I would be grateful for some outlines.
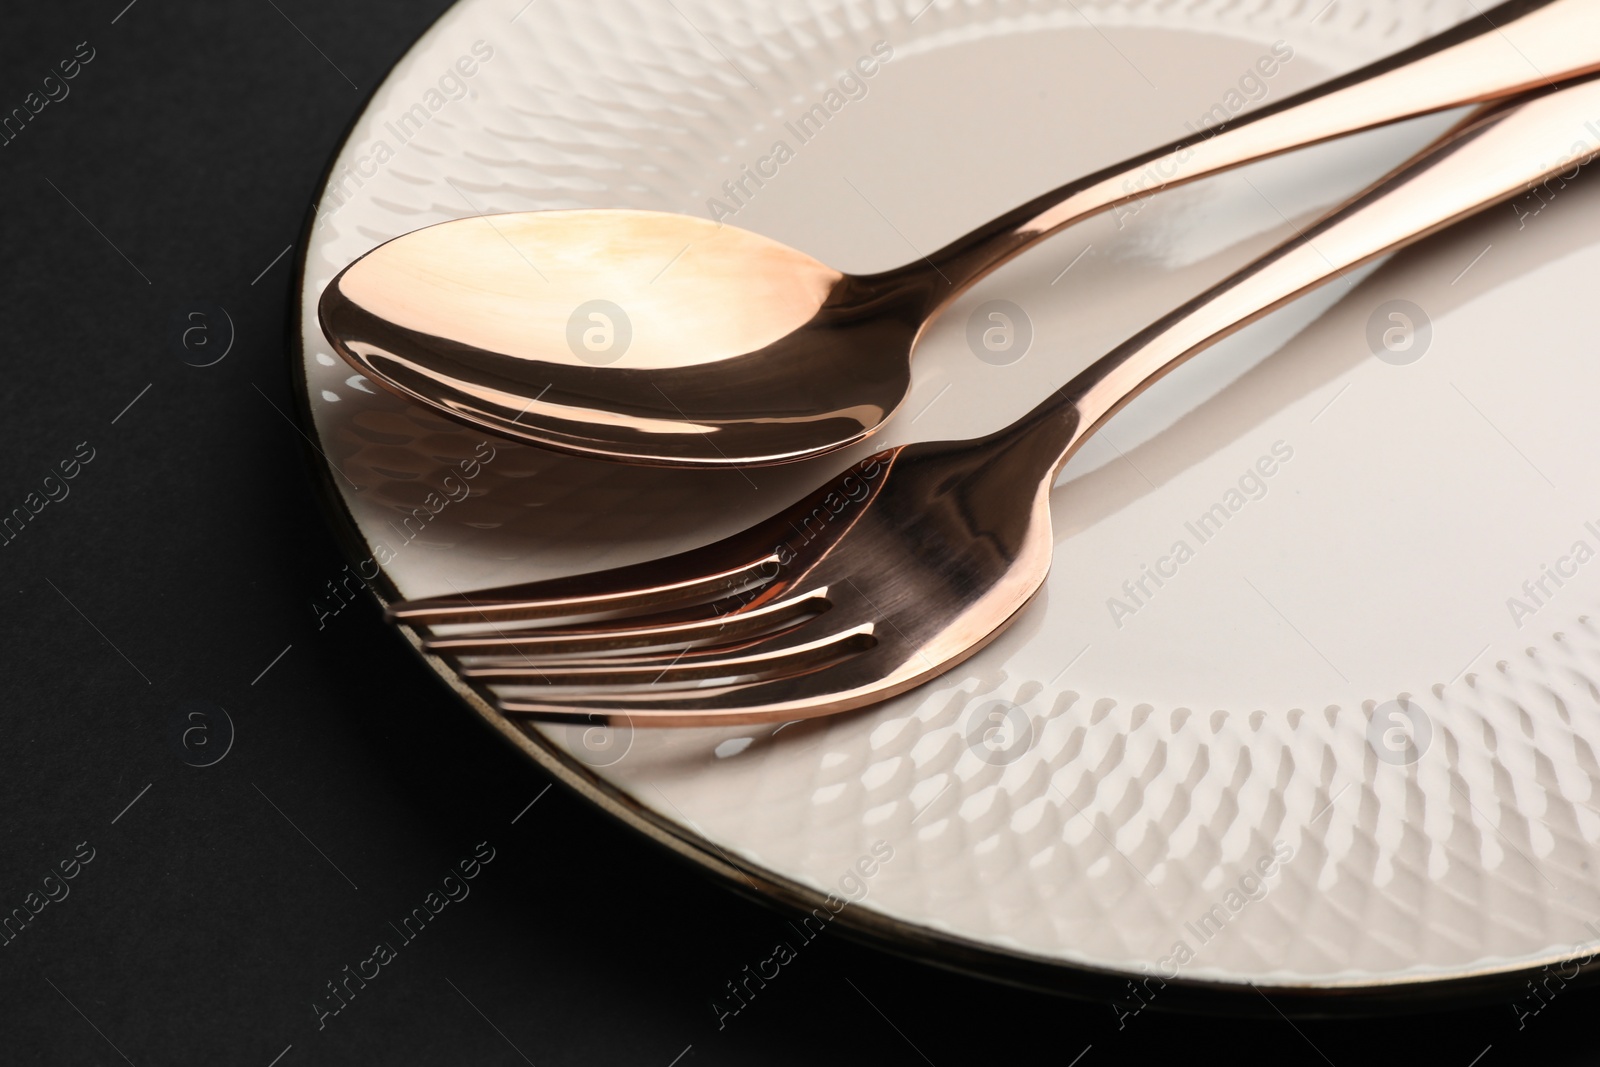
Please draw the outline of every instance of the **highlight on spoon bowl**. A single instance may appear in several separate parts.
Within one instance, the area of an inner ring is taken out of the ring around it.
[[[338,353],[379,385],[482,428],[559,451],[636,463],[710,467],[791,461],[840,448],[870,434],[897,407],[907,388],[909,351],[922,316],[909,306],[902,312],[869,287],[773,240],[734,227],[678,214],[611,210],[529,212],[473,217],[426,227],[385,243],[351,264],[330,283],[318,303],[322,328]],[[863,344],[878,358],[860,359]]]

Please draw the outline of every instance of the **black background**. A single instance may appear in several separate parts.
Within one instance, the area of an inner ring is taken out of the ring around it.
[[[0,1063],[388,1063],[579,1064],[844,1063],[1145,1062],[1196,1055],[1298,1062],[1585,1063],[1595,993],[1568,989],[1520,1027],[1507,1001],[1452,1013],[1360,1021],[1229,1020],[1144,1012],[1120,1025],[1113,1007],[1021,992],[891,957],[828,933],[721,1030],[709,1002],[743,966],[768,956],[785,916],[737,896],[556,786],[512,825],[550,780],[453,703],[366,602],[343,611],[319,631],[310,603],[343,565],[311,493],[292,410],[286,320],[296,243],[322,168],[373,86],[445,6],[440,0],[8,3],[0,14],[0,112],[14,107],[85,40],[96,57],[0,156],[0,294],[5,352],[0,512],[19,505],[83,441],[96,451],[63,500],[48,505],[0,555],[4,700],[0,705],[0,912],[20,906],[54,865],[87,841],[95,858],[0,956]],[[481,840],[497,850],[465,901],[451,906],[323,1030],[311,1005]],[[233,351],[213,367],[190,367],[173,339],[173,319],[204,305],[225,307],[237,330]],[[191,700],[225,707],[237,732],[227,759],[197,769],[176,740]]]

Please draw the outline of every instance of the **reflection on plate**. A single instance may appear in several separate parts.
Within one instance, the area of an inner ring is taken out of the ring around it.
[[[1014,628],[954,673],[877,709],[774,730],[592,731],[496,722],[526,749],[607,807],[721,871],[736,866],[787,900],[841,908],[840,920],[898,947],[994,974],[1055,986],[1152,974],[1213,993],[1254,983],[1302,1006],[1300,995],[1521,987],[1519,972],[1593,951],[1600,904],[1590,865],[1600,857],[1600,627],[1600,483],[1587,404],[1600,385],[1577,315],[1600,260],[1600,185],[1581,179],[1452,231],[1256,325],[1167,379],[1116,420],[1067,467],[1055,492],[1056,565],[1043,594]],[[388,396],[333,358],[315,326],[315,298],[337,269],[386,238],[438,221],[489,211],[619,206],[723,217],[853,272],[894,266],[1059,182],[1392,51],[1472,13],[1471,3],[1344,2],[1320,13],[1297,3],[805,4],[464,0],[427,33],[377,93],[338,157],[306,251],[303,313],[306,404],[358,554],[351,571],[409,598],[616,565],[707,542],[761,518],[857,458],[855,452],[776,470],[668,472],[590,464],[492,440]],[[1081,225],[966,294],[925,336],[903,413],[867,450],[904,440],[969,436],[1005,424],[1095,356],[1384,171],[1444,120],[1430,120],[1220,176]],[[1032,338],[1019,358],[970,342],[996,299],[1015,305]]]

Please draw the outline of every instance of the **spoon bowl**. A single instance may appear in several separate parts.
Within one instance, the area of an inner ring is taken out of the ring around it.
[[[456,418],[549,448],[633,463],[712,466],[776,463],[838,448],[868,435],[894,411],[909,385],[909,353],[926,315],[927,287],[842,274],[793,249],[749,231],[683,215],[642,211],[592,210],[533,212],[474,217],[430,226],[391,240],[349,266],[326,289],[319,305],[320,322],[342,357],[391,390],[439,408]]]

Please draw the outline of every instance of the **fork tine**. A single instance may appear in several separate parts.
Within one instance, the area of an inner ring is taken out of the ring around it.
[[[914,685],[918,678],[889,690],[857,687],[846,679],[835,697],[821,701],[815,693],[795,689],[803,674],[791,677],[674,689],[646,687],[602,693],[563,694],[560,690],[515,696],[488,694],[498,711],[516,720],[628,728],[719,727],[779,723],[832,715],[877,702]],[[839,665],[825,670],[841,670]]]
[[[738,658],[759,654],[776,662],[776,657],[810,642],[789,640],[774,648],[773,636],[792,638],[806,630],[804,623],[742,640],[690,647],[665,648],[636,653],[595,656],[534,658],[507,656],[477,657],[455,663],[463,678],[508,684],[579,687],[592,694],[608,689],[607,679],[627,670],[660,681],[669,668],[674,668],[669,677],[683,679],[689,668],[732,663]],[[643,684],[625,679],[608,683],[610,687]]]
[[[659,561],[485,591],[471,596],[463,594],[394,603],[387,611],[390,619],[420,625],[513,621],[640,610],[693,601],[720,598],[770,582],[778,574],[778,555],[774,551],[760,558],[731,567],[725,565],[666,582],[660,579]]]
[[[774,636],[792,636],[806,628],[803,623],[745,639],[686,647],[678,646],[620,654],[569,657],[559,656],[535,657],[506,655],[463,657],[456,662],[456,668],[465,678],[496,679],[509,682],[576,685],[581,683],[555,683],[550,680],[553,674],[572,668],[591,668],[654,667],[659,670],[678,664],[688,665],[728,659],[758,649],[769,653],[774,651],[770,638]],[[789,642],[782,647],[790,647],[797,642]]]
[[[424,650],[437,654],[459,656],[572,656],[646,647],[691,648],[713,643],[724,643],[765,634],[805,620],[829,608],[826,587],[796,597],[778,600],[747,610],[726,611],[706,617],[657,616],[659,621],[636,620],[634,625],[539,629],[493,635],[466,635],[425,639]]]
[[[744,692],[761,683],[739,683],[730,685],[650,692],[619,693],[568,700],[556,694],[531,696],[489,696],[498,711],[520,720],[558,724],[565,723],[627,728],[633,725],[693,726],[768,721],[758,717],[741,717],[742,708],[720,709],[713,703],[719,696]],[[790,714],[781,718],[797,718],[801,716]]]
[[[625,657],[615,662],[596,660],[461,667],[460,675],[467,680],[531,683],[555,686],[581,686],[587,696],[594,696],[597,687],[620,686],[669,686],[681,683],[719,679],[767,680],[809,672],[869,649],[876,643],[871,622],[806,643],[775,650],[764,649],[759,639],[726,649],[684,650],[673,656]],[[763,650],[749,653],[751,647]]]

